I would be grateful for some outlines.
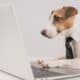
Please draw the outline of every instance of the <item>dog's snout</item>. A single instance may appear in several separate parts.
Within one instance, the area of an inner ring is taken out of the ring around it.
[[[43,35],[47,34],[46,33],[46,30],[42,30],[41,33]]]

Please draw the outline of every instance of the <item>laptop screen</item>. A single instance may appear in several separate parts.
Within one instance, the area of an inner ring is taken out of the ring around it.
[[[28,60],[26,60],[27,58],[23,43],[22,34],[20,30],[20,26],[18,24],[16,19],[16,15],[14,13],[14,7],[13,9],[12,5],[3,5],[5,6],[0,6],[0,70],[2,70],[11,74],[15,76],[19,76],[18,77],[23,79],[23,78],[25,79],[29,77],[25,75],[28,75],[26,74],[30,72],[29,67],[30,69],[29,63],[28,65]]]

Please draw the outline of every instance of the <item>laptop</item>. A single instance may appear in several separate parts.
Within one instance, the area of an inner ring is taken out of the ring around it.
[[[32,71],[34,76],[34,78],[39,79],[48,79],[46,80],[50,79],[48,80],[55,79],[53,80],[57,79],[55,80],[60,79],[58,80],[62,79],[61,80],[63,79],[76,77],[80,77],[80,69],[75,69],[67,67],[58,67],[46,69],[42,69],[40,65],[35,62],[31,62]]]
[[[30,80],[33,78],[30,79],[30,77],[32,77],[31,73],[30,69],[31,70],[28,62],[26,54],[27,54],[24,47],[24,42],[22,37],[22,33],[20,29],[20,24],[19,26],[17,18],[15,14],[15,10],[13,4],[6,3],[6,4],[3,3],[2,5],[0,2],[0,71],[4,71],[2,72],[9,74],[7,75],[11,75],[11,76],[19,78],[19,80],[25,80],[23,79],[27,80],[31,79]],[[28,76],[26,75],[29,74]]]

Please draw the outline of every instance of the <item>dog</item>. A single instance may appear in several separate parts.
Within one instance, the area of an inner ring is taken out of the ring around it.
[[[75,48],[76,54],[75,58],[71,59],[66,59],[65,56],[60,57],[62,56],[60,56],[57,60],[46,60],[48,61],[44,60],[38,60],[38,65],[39,63],[42,67],[43,68],[58,67],[62,67],[66,66],[72,68],[80,68],[80,28],[79,30],[80,25],[78,24],[80,24],[79,20],[78,20],[80,16],[77,9],[75,7],[69,6],[63,6],[62,8],[55,10],[52,11],[49,18],[51,23],[51,26],[42,30],[41,32],[41,36],[42,35],[47,38],[50,39],[55,38],[58,34],[62,34],[66,37],[68,36],[72,36],[75,42],[74,46],[77,48]]]

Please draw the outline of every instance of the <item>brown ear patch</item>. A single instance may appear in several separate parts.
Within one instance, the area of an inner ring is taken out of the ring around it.
[[[76,8],[72,7],[63,7],[63,8],[65,11],[65,18],[71,17],[72,16],[76,16],[74,15],[78,14],[78,10]]]

